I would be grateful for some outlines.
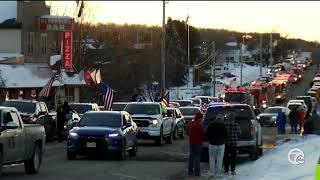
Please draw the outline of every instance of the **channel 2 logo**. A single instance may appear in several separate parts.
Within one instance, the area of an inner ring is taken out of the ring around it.
[[[305,161],[304,153],[301,149],[295,148],[293,149],[291,149],[288,153],[288,160],[291,164],[296,165],[303,164]]]

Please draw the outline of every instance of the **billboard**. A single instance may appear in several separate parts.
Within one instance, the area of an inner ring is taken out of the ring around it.
[[[70,31],[67,31],[63,32],[63,48],[62,52],[63,56],[63,65],[66,71],[70,71],[72,68],[72,60],[73,62],[72,55],[72,32]]]
[[[74,25],[74,19],[68,16],[56,16],[44,15],[46,16],[41,16],[39,19],[39,27],[40,31],[73,31]]]

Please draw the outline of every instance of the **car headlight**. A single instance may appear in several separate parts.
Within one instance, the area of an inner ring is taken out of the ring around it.
[[[275,97],[280,99],[281,97],[281,95],[278,95]]]
[[[67,129],[67,125],[64,125],[64,129]]]
[[[158,125],[158,121],[159,120],[156,119],[152,120],[152,124],[153,126],[157,126]]]
[[[272,116],[272,118],[274,121],[277,117],[278,116]]]
[[[109,137],[115,137],[119,136],[119,133],[113,133],[109,134]]]
[[[73,137],[79,136],[78,135],[78,134],[74,132],[70,132],[69,135]]]
[[[260,118],[260,116],[257,116],[258,121]]]
[[[263,104],[262,107],[265,108],[267,107],[267,104]]]
[[[294,80],[297,81],[297,78],[295,76]]]
[[[299,78],[303,77],[301,76],[303,75],[298,75]]]

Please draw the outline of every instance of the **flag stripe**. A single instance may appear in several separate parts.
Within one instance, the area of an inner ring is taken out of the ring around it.
[[[106,111],[110,111],[112,107],[113,99],[113,90],[106,85],[102,83],[101,86],[102,84],[102,88],[101,88],[103,96],[102,101],[103,99],[103,105]]]
[[[53,83],[56,79],[57,78],[57,74],[54,74],[50,79],[47,84],[43,87],[39,94],[40,97],[48,97],[50,96],[51,88]]]

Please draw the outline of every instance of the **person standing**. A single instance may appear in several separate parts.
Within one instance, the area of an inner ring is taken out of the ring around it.
[[[298,117],[299,131],[301,135],[303,133],[303,129],[305,118],[305,114],[302,108],[301,107],[298,111]]]
[[[204,134],[204,130],[203,126],[201,122],[203,117],[202,113],[200,111],[196,113],[195,117],[188,125],[187,134],[188,132],[189,138],[189,142],[190,146],[189,155],[188,174],[188,175],[201,176],[200,170],[201,150]]]
[[[278,130],[278,134],[285,134],[285,130],[286,118],[284,113],[282,112],[278,112],[278,114],[276,120],[276,125]]]
[[[57,128],[58,138],[58,142],[62,142],[63,141],[64,129],[64,125],[66,121],[66,119],[63,111],[63,107],[61,104],[59,107],[58,105],[57,112]]]
[[[298,133],[297,129],[298,123],[298,118],[299,114],[297,110],[297,108],[294,108],[290,111],[289,116],[290,120],[291,132],[292,134],[296,134]]]
[[[227,136],[227,131],[224,122],[224,116],[219,114],[216,118],[212,123],[208,125],[208,127],[206,130],[206,136],[209,142],[209,162],[211,174],[213,176],[217,175],[218,176],[219,176],[221,172],[224,154],[225,147],[225,143]]]
[[[239,137],[241,133],[240,125],[235,121],[235,116],[233,112],[229,112],[231,113],[228,113],[225,121],[225,125],[227,132],[227,137],[225,146],[224,161],[224,165],[225,173],[227,174],[229,173],[229,169],[231,166],[231,174],[234,175],[236,174],[235,169],[236,158],[237,142]]]

